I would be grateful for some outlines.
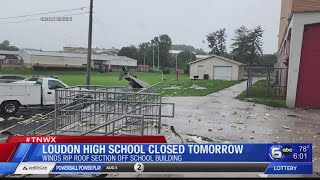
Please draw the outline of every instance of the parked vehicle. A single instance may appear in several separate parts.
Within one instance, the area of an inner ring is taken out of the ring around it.
[[[0,108],[2,114],[10,115],[14,115],[18,110],[20,106],[42,106],[53,105],[55,102],[55,89],[61,88],[68,87],[65,83],[57,79],[49,77],[42,77],[38,78],[35,84],[29,83],[14,83],[0,84]]]
[[[20,81],[26,79],[26,77],[20,75],[10,74],[4,74],[0,75],[0,83],[9,83],[17,81]]]
[[[13,83],[21,83],[19,84],[23,83],[26,83],[35,84],[39,78],[50,77],[57,79],[59,78],[56,76],[33,76],[28,78],[27,78],[23,80],[12,82]]]

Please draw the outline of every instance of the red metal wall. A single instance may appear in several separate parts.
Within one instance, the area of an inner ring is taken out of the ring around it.
[[[316,24],[306,25],[303,37],[303,41],[301,53],[301,59],[300,64],[298,84],[296,98],[296,107],[307,108],[320,109],[320,23]]]

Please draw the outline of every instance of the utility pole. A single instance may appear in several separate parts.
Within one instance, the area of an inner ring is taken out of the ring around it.
[[[153,71],[155,66],[154,65],[154,43],[153,46]]]
[[[87,61],[86,78],[86,85],[90,85],[90,81],[91,67],[91,55],[92,39],[92,16],[93,4],[93,0],[90,0],[90,9],[89,20],[89,24],[88,41],[88,48]]]
[[[158,69],[161,69],[159,68],[159,64],[160,60],[159,62],[160,56],[160,50],[159,45],[160,47],[160,40],[158,43]]]

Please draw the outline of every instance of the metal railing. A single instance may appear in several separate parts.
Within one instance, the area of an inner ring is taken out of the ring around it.
[[[18,122],[12,130],[20,133],[17,134],[32,135],[152,135],[159,134],[161,130],[161,118],[166,117],[174,118],[174,103],[163,103],[161,95],[157,93],[162,86],[161,83],[142,89],[134,89],[127,87],[114,87],[92,86],[78,86],[55,90],[55,111],[39,114],[21,122]],[[164,114],[171,112],[171,114]]]
[[[285,96],[286,90],[287,72],[287,68],[281,67],[262,67],[248,66],[247,69],[247,86],[246,95],[247,97],[251,97],[251,90],[256,86],[260,86],[264,88],[255,89],[257,90],[255,91],[259,91],[263,90],[263,93],[265,97],[276,96]],[[254,84],[253,81],[254,78],[264,81],[265,81],[265,85],[260,83]]]
[[[61,89],[57,89],[56,92],[55,117],[54,127],[53,127],[55,134],[77,134],[81,135],[88,134],[96,134],[111,135],[120,134],[145,135],[143,134],[151,135],[160,133],[161,127],[161,117],[166,115],[161,115],[162,98],[159,94],[153,93],[146,93],[142,91],[136,92],[132,89],[121,87],[80,86]]]

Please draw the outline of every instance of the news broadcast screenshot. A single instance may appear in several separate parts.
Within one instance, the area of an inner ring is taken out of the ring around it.
[[[0,178],[202,178],[320,178],[320,0],[123,0],[1,0],[0,5],[0,171]]]

